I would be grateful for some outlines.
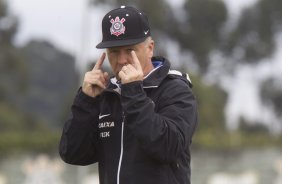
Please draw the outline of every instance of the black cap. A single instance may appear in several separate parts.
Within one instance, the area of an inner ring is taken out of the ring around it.
[[[95,48],[107,48],[119,46],[134,45],[143,42],[150,34],[150,29],[148,19],[146,15],[142,12],[133,7],[127,6],[121,6],[121,7],[110,11],[110,12],[105,15],[102,21],[102,31],[103,37],[102,41]]]

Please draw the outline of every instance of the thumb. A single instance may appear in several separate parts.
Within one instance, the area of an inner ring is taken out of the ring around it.
[[[109,79],[109,74],[106,72],[103,73],[105,81],[107,82]]]
[[[106,72],[104,72],[103,75],[104,79],[104,83],[105,87],[107,86],[109,82],[109,78],[110,78],[108,73]]]

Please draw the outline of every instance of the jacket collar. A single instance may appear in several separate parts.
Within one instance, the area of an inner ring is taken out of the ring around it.
[[[158,67],[153,70],[144,78],[143,83],[143,87],[146,88],[155,88],[159,86],[160,84],[164,79],[167,75],[169,71],[170,67],[170,64],[168,60],[162,57],[153,57],[152,60],[152,62],[157,61],[162,63],[161,66]]]

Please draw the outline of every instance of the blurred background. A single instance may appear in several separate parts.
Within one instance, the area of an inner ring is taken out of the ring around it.
[[[129,1],[123,0],[40,0],[0,0],[0,184],[79,184],[98,183],[97,165],[84,167],[72,166],[63,163],[58,156],[58,144],[64,122],[68,116],[70,106],[85,73],[93,64],[103,51],[94,48],[101,39],[101,20],[106,12],[123,4],[136,6],[141,9],[148,15],[152,29],[152,35],[156,43],[156,55],[163,55],[169,59],[175,69],[189,73],[194,86],[193,90],[199,103],[199,126],[193,140],[192,153],[192,184],[282,184],[282,0],[276,0],[157,0],[151,1],[133,0]],[[109,65],[105,64],[104,69],[109,71]]]

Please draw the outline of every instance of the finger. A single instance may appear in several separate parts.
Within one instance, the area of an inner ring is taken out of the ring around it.
[[[118,75],[120,78],[122,83],[124,83],[125,80],[127,76],[126,75],[124,72],[124,71],[121,70],[118,74]]]
[[[102,74],[101,70],[94,70],[96,71],[91,71],[86,73],[85,76],[84,81],[95,85],[97,81],[101,81],[104,85],[106,82],[106,80],[103,73]]]
[[[137,69],[133,66],[133,65],[130,64],[126,65],[126,70],[123,70],[128,73],[129,72],[136,72]]]
[[[101,81],[95,81],[95,83],[91,85],[97,86],[104,89],[106,88],[105,84]]]
[[[133,63],[135,67],[138,71],[143,71],[139,60],[135,52],[136,51],[131,51],[131,55],[133,60]]]
[[[123,75],[124,77],[126,75],[124,71],[122,69],[118,74],[118,75],[121,79]]]
[[[108,81],[109,79],[109,74],[106,72],[103,73],[105,81]]]
[[[121,69],[120,71],[123,71],[123,73],[127,74],[129,71],[128,65],[124,65]],[[135,68],[135,70],[136,70],[136,69]]]
[[[89,79],[100,80],[100,78],[103,78],[103,72],[100,70],[96,70],[92,71],[86,72],[85,77],[85,79]]]
[[[109,79],[110,78],[108,73],[106,72],[103,73],[104,80],[104,82],[105,80],[104,85],[107,86]]]
[[[105,80],[103,76],[104,75],[100,76],[96,76],[92,78],[90,78],[90,82],[93,86],[97,86],[101,88],[105,88],[106,81]]]
[[[101,67],[105,59],[106,55],[106,54],[107,53],[103,52],[102,56],[99,58],[94,67],[92,70],[97,70],[101,69]]]
[[[104,89],[106,88],[104,84],[103,85],[102,81],[96,80],[90,80],[92,79],[84,81],[83,86],[87,86],[85,85],[89,86],[96,87]]]
[[[126,73],[128,69],[128,65],[124,65],[121,69],[121,72],[122,70],[125,74]]]

